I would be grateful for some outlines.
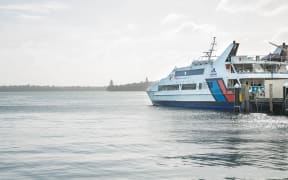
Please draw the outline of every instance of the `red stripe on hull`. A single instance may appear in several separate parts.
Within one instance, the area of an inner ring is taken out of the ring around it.
[[[235,96],[234,98],[234,94],[232,90],[227,90],[227,89],[223,81],[223,79],[219,79],[218,82],[220,88],[223,93],[223,94],[229,103],[230,102],[234,102]]]

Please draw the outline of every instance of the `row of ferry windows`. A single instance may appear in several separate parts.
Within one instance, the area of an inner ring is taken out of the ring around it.
[[[177,85],[161,85],[157,88],[159,88],[159,91],[163,91],[178,90],[196,90],[197,88],[197,84],[195,83],[191,84],[184,84],[180,85],[176,84]],[[207,84],[205,83],[199,83],[198,85],[198,89],[201,90],[202,88],[206,88],[207,86]]]

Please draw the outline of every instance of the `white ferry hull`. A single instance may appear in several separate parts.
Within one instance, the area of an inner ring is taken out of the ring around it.
[[[235,97],[233,91],[226,88],[224,84],[223,79],[219,78],[207,79],[210,84],[209,89],[201,90],[175,91],[147,91],[147,93],[152,102],[153,105],[158,106],[183,107],[201,109],[213,109],[230,110],[234,110],[234,103]]]
[[[224,102],[217,102],[212,100],[210,101],[205,101],[197,100],[199,101],[192,100],[193,97],[198,96],[197,98],[198,100],[198,97],[202,97],[204,100],[206,96],[209,100],[211,95],[199,95],[201,96],[194,94],[196,95],[187,95],[187,97],[191,100],[184,100],[183,97],[179,98],[179,95],[171,96],[158,96],[153,94],[153,92],[147,92],[150,98],[153,105],[158,106],[180,107],[190,108],[201,109],[214,109],[229,110],[233,110],[234,106],[234,103]]]

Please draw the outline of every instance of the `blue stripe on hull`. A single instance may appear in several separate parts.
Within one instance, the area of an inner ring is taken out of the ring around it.
[[[206,80],[208,83],[208,85],[211,93],[214,97],[217,102],[226,102],[226,99],[222,92],[220,86],[219,88],[218,80],[220,79],[208,79]],[[223,81],[222,78],[221,80]]]
[[[193,108],[198,109],[209,109],[226,110],[234,110],[234,104],[228,103],[210,102],[201,102],[183,101],[153,101],[152,103],[157,106],[158,105],[162,106],[177,107]]]

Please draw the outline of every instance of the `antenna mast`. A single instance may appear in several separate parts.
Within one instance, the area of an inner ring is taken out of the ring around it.
[[[214,49],[216,45],[216,37],[213,37],[213,40],[211,44],[211,49],[209,49],[208,53],[207,51],[208,61],[211,61],[211,59],[213,51],[215,51],[215,49]]]

